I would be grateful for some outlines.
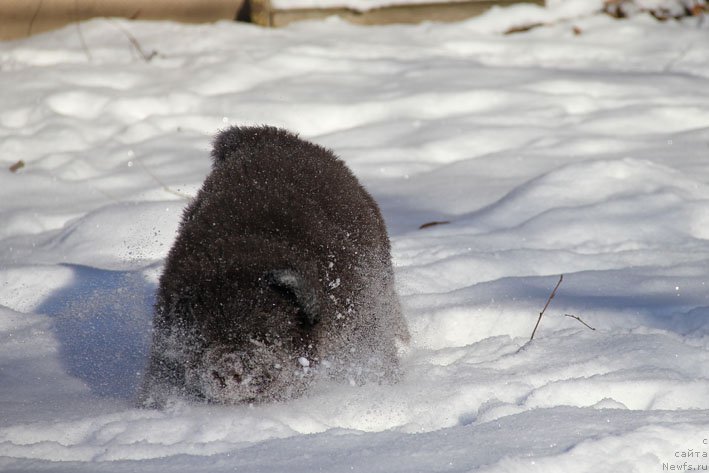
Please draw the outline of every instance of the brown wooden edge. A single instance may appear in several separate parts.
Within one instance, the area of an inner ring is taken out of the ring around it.
[[[494,6],[505,6],[522,3],[544,4],[544,0],[466,0],[438,3],[428,3],[393,5],[364,11],[360,11],[349,8],[315,8],[281,9],[273,8],[270,0],[250,0],[251,16],[252,22],[263,26],[276,27],[283,26],[297,21],[321,19],[331,16],[338,16],[352,23],[370,25],[400,23],[418,23],[423,21],[446,22],[458,21],[479,15]]]

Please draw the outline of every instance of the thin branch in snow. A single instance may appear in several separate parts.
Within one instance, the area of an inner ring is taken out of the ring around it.
[[[448,224],[451,222],[449,221],[432,221],[419,225],[419,230],[427,228],[438,225]]]
[[[159,53],[154,50],[148,54],[144,51],[138,40],[125,28],[117,22],[112,22],[111,24],[122,32],[130,42],[133,47],[139,54],[145,62],[149,62]]]
[[[86,42],[81,28],[81,23],[78,21],[75,22],[77,32],[82,48],[89,63],[92,62],[92,57],[90,53],[90,51]]]
[[[558,282],[551,293],[544,306],[544,307],[540,313],[538,319],[531,336],[530,341],[533,339],[542,318],[551,301],[554,297],[563,279],[563,273],[560,277]]]
[[[663,72],[671,72],[674,66],[685,58],[694,46],[691,42],[690,44],[686,45],[680,53],[669,61],[667,63],[663,68]]]
[[[10,172],[14,173],[23,168],[24,166],[25,168],[25,163],[23,160],[19,160],[13,164],[8,168]]]
[[[92,61],[92,57],[89,49],[85,40],[81,26],[81,19],[79,16],[79,9],[78,0],[74,0],[74,21],[79,39],[83,50],[87,58],[87,60],[90,64]]]
[[[523,24],[524,25],[513,26],[506,30],[503,34],[505,35],[509,35],[526,32],[536,28],[541,27],[550,26],[550,23],[536,22],[535,23]]]
[[[588,324],[584,321],[578,316],[571,314],[565,314],[566,317],[574,318],[575,319],[585,326],[591,330],[595,331],[596,329]]]
[[[43,0],[40,0],[38,3],[29,23],[27,32],[27,36],[31,36],[34,24],[36,20],[43,5]]]
[[[141,168],[145,172],[163,188],[163,190],[167,192],[187,200],[190,200],[192,197],[186,194],[172,189],[168,186],[162,181],[143,164],[139,159],[135,159],[135,161]]]

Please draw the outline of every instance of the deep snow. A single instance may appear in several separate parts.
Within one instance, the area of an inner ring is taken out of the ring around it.
[[[662,24],[643,14],[621,22],[598,14],[564,20],[558,10],[527,6],[495,11],[482,18],[449,25],[358,27],[332,20],[271,30],[233,23],[200,26],[97,20],[16,42],[0,43],[0,326],[0,471],[326,471],[645,472],[679,470],[709,464],[709,160],[709,26],[695,18]],[[177,405],[165,411],[137,410],[131,402],[146,358],[153,291],[182,210],[208,171],[210,139],[218,128],[237,123],[281,125],[336,150],[380,203],[391,233],[398,287],[414,339],[403,359],[405,378],[395,386],[318,385],[309,397],[282,404],[234,407]],[[532,343],[527,343],[538,314],[561,273],[566,275]],[[539,17],[552,24],[513,36],[498,34],[522,20],[536,22]],[[146,63],[123,32],[128,30],[154,59]],[[593,332],[563,314],[575,314],[597,329]],[[7,169],[20,159],[26,166],[14,174]],[[451,222],[418,230],[429,221]]]

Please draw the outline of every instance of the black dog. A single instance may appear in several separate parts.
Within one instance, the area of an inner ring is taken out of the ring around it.
[[[395,291],[388,236],[378,206],[340,159],[330,151],[303,140],[286,131],[271,127],[234,127],[219,133],[213,146],[213,169],[197,196],[186,209],[176,241],[167,258],[157,295],[151,356],[140,400],[143,407],[161,406],[172,397],[223,403],[259,402],[289,399],[303,394],[314,377],[323,376],[356,383],[393,380],[398,372],[396,340],[406,342],[409,336]]]

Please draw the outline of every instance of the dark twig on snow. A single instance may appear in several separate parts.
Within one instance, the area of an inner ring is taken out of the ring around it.
[[[13,164],[9,167],[9,171],[14,173],[23,168],[24,166],[25,168],[25,162],[22,160],[20,160]]]
[[[585,322],[578,316],[571,314],[565,314],[566,317],[574,318],[575,319],[585,326],[591,330],[595,331],[596,329]]]
[[[83,51],[87,59],[87,62],[92,62],[92,57],[88,46],[86,42],[82,30],[80,21],[75,22],[77,32]]]
[[[144,51],[139,42],[128,30],[116,22],[112,22],[113,26],[120,30],[126,37],[130,42],[133,47],[139,54],[145,62],[150,62],[154,57],[158,55],[158,52],[154,50],[148,54]]]
[[[563,279],[563,273],[560,277],[558,282],[551,293],[539,315],[538,319],[535,326],[529,341],[533,339],[542,318],[545,312],[555,295]]]
[[[551,23],[536,22],[534,23],[524,24],[516,26],[512,26],[503,33],[505,35],[509,35],[526,32],[540,27],[551,26]]]
[[[418,230],[427,228],[438,225],[448,224],[451,222],[449,221],[432,221],[420,225]]]
[[[74,22],[76,26],[77,33],[83,50],[89,63],[92,62],[92,59],[90,51],[84,37],[81,26],[81,20],[79,14],[79,9],[78,0],[74,0]]]
[[[168,186],[145,166],[139,159],[134,160],[141,168],[141,169],[160,185],[161,185],[164,191],[170,193],[186,200],[190,200],[192,197],[186,194],[172,189]]]
[[[29,23],[27,32],[27,36],[31,36],[33,27],[36,20],[43,5],[43,0],[40,0],[38,3]]]

